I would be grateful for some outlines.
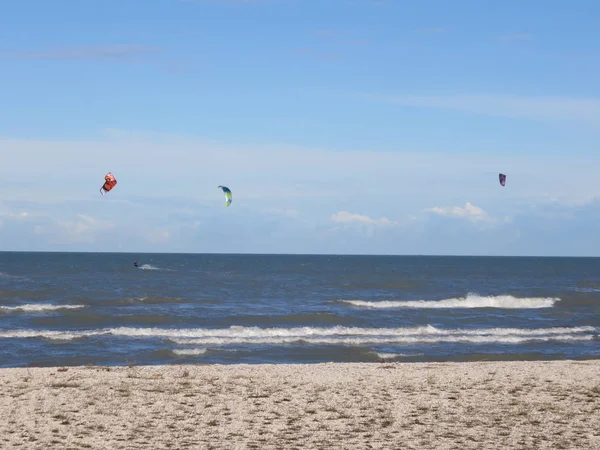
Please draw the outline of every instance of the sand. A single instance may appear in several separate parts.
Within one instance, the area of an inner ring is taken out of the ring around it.
[[[188,365],[184,366],[25,368],[0,370],[0,449],[11,449],[322,449],[600,449],[600,361],[435,363],[275,365]]]

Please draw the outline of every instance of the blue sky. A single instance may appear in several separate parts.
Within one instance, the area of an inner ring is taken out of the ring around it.
[[[4,4],[0,18],[0,191],[0,249],[9,250],[176,252],[558,255],[600,255],[596,224],[600,214],[600,32],[597,27],[600,5],[597,1],[482,1],[316,0],[36,0],[23,0]],[[98,191],[107,171],[113,171],[120,184],[103,198]],[[220,184],[230,186],[234,204],[225,209]],[[498,172],[507,173],[507,187],[498,186]]]

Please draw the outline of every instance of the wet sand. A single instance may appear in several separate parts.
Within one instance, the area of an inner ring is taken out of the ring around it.
[[[354,364],[278,365],[209,365],[175,366],[34,368],[0,369],[0,449],[333,449],[600,449],[600,360],[593,361]]]

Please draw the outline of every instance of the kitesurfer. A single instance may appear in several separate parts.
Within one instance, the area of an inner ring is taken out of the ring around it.
[[[140,266],[138,266],[138,261],[134,261],[133,264],[136,268]]]

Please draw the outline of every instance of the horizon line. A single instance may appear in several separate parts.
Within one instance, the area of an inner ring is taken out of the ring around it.
[[[308,256],[361,257],[444,257],[467,258],[583,258],[591,259],[600,258],[600,255],[596,256],[556,255],[537,255],[533,254],[517,255],[487,254],[397,254],[374,253],[372,254],[366,253],[264,253],[242,252],[205,252],[161,251],[157,252],[145,251],[90,251],[82,250],[78,251],[40,250],[0,250],[0,254],[11,253],[24,253],[85,254],[140,255],[187,255],[202,256],[206,255],[215,256]]]

